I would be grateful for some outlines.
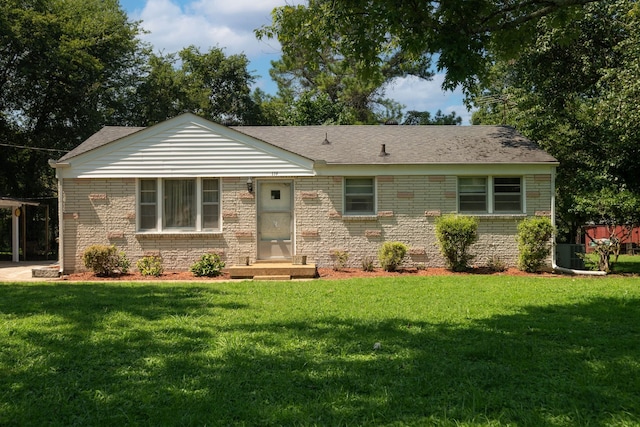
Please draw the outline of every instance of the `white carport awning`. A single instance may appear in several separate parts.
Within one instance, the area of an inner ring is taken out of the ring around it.
[[[38,206],[40,203],[26,201],[4,197],[0,197],[0,208],[10,208],[12,211],[12,262],[19,262],[19,222],[19,218],[22,206],[27,205]]]

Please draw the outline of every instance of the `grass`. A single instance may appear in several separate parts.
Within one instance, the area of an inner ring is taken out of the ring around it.
[[[306,425],[577,426],[640,426],[640,285],[637,278],[549,278],[494,276],[449,276],[335,281],[206,283],[106,283],[96,284],[42,283],[0,284],[0,425],[110,425]]]
[[[633,274],[640,274],[640,256],[636,255],[620,255],[617,262],[613,263],[613,267],[612,268],[614,273]],[[613,261],[614,257],[611,258]]]
[[[640,275],[640,256],[636,255],[626,255],[624,254],[619,256],[618,261],[614,261],[615,257],[611,255],[611,272],[614,274],[631,274]],[[585,267],[588,270],[598,270],[598,256],[593,253],[584,255]]]

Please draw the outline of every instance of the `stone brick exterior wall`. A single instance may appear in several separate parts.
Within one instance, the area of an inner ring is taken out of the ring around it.
[[[332,266],[336,258],[331,254],[336,250],[349,252],[348,266],[361,267],[364,258],[369,257],[378,265],[377,250],[384,241],[401,241],[409,246],[409,255],[405,265],[439,267],[445,265],[435,238],[435,222],[440,215],[457,212],[457,180],[455,176],[432,175],[428,176],[377,176],[377,215],[351,217],[343,215],[343,178],[339,176],[300,177],[294,179],[295,252],[322,267]],[[135,262],[144,255],[160,255],[165,269],[186,269],[204,253],[213,252],[220,254],[228,265],[236,264],[240,258],[248,257],[252,263],[257,257],[255,196],[246,190],[246,178],[221,178],[223,233],[137,233],[136,228],[136,179],[63,179],[62,189],[64,273],[83,271],[82,254],[91,244],[113,244],[128,255],[135,270]],[[473,248],[476,265],[484,265],[494,254],[508,265],[515,265],[518,257],[516,235],[517,225],[525,216],[551,215],[551,175],[525,175],[526,215],[480,215],[480,240]]]
[[[435,222],[442,214],[455,213],[457,208],[457,177],[432,175],[428,176],[377,176],[377,216],[343,216],[343,177],[328,177],[300,178],[295,181],[296,192],[295,203],[296,217],[297,253],[308,256],[309,260],[321,266],[332,266],[335,261],[334,251],[345,251],[349,253],[348,266],[359,268],[365,258],[371,258],[377,266],[377,250],[384,241],[401,241],[409,246],[409,255],[404,265],[432,267],[443,267],[444,260],[440,253],[435,234]],[[473,247],[472,251],[476,256],[473,263],[485,265],[495,255],[509,266],[515,266],[518,258],[516,235],[518,223],[527,216],[549,216],[551,212],[551,175],[526,175],[523,180],[526,193],[526,215],[480,215],[479,240]]]
[[[112,244],[125,253],[132,262],[133,271],[138,259],[146,255],[161,256],[165,269],[185,270],[205,253],[217,253],[230,265],[234,264],[239,256],[249,256],[255,261],[256,234],[255,197],[246,190],[246,178],[221,178],[224,233],[136,233],[136,179],[63,179],[63,235],[64,273],[86,270],[82,261],[82,255],[86,248],[94,244]]]

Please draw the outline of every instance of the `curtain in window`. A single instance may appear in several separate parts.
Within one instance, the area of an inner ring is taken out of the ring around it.
[[[196,185],[195,180],[182,180],[173,179],[164,181],[164,227],[169,228],[195,228],[196,214]]]

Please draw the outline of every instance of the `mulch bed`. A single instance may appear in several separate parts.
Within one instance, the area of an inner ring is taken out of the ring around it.
[[[461,276],[476,275],[515,276],[550,277],[558,277],[558,274],[550,273],[527,273],[514,268],[510,268],[503,272],[493,272],[485,268],[475,268],[463,273],[455,273],[444,268],[428,268],[424,269],[404,268],[394,272],[389,272],[379,269],[369,272],[356,268],[343,268],[339,269],[325,268],[318,268],[319,279],[335,279],[389,277],[426,276],[446,276],[457,275]],[[129,273],[111,277],[99,277],[90,272],[76,273],[62,276],[62,280],[73,281],[196,281],[216,281],[231,280],[227,272],[217,277],[196,277],[189,271],[165,271],[160,277],[144,276],[136,272]]]

